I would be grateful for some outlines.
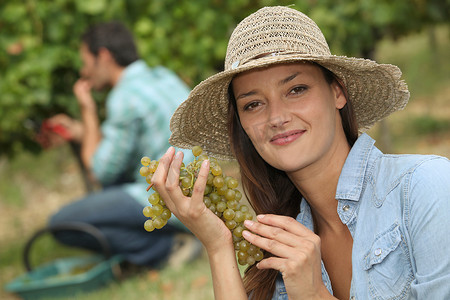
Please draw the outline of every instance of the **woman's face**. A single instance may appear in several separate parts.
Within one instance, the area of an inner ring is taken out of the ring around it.
[[[293,63],[276,65],[243,73],[233,79],[232,85],[241,124],[258,152],[264,160],[275,168],[289,172],[300,170],[321,161],[326,165],[328,160],[332,161],[333,153],[343,143],[347,143],[342,127],[339,111],[345,104],[346,100],[339,85],[335,82],[328,84],[321,69],[317,65],[306,63]]]

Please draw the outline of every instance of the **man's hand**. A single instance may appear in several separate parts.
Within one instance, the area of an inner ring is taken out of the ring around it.
[[[58,133],[54,131],[50,131],[51,135],[49,137],[51,146],[56,146],[61,144],[67,140],[75,141],[76,142],[81,143],[84,132],[83,124],[81,122],[70,117],[65,114],[58,114],[46,120],[46,123],[49,128],[57,128],[59,127],[64,130],[66,136],[62,136]]]
[[[96,111],[96,105],[94,100],[91,94],[91,87],[92,87],[88,80],[81,78],[76,81],[76,82],[73,87],[73,91],[75,96],[76,96],[78,102],[81,110],[85,110]]]

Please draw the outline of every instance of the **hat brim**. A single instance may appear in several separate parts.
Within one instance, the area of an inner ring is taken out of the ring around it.
[[[175,146],[188,149],[196,145],[202,146],[205,152],[219,159],[234,159],[230,146],[227,121],[228,109],[228,87],[233,77],[238,74],[256,68],[263,68],[275,64],[309,61],[317,63],[334,73],[342,82],[347,90],[349,99],[352,103],[356,117],[359,131],[362,132],[370,128],[376,122],[384,118],[393,112],[404,108],[409,98],[409,93],[406,83],[401,79],[401,72],[399,68],[393,65],[385,64],[379,64],[372,60],[342,56],[313,56],[298,54],[285,54],[281,56],[269,56],[249,61],[233,69],[220,72],[204,80],[193,89],[186,100],[178,107],[171,119],[170,128],[172,132],[169,142]]]

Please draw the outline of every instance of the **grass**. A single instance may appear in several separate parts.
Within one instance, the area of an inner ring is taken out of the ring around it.
[[[436,29],[436,48],[430,47],[428,30],[393,42],[389,40],[382,41],[377,50],[376,58],[379,62],[390,63],[400,66],[411,91],[411,99],[405,110],[395,113],[369,131],[370,135],[377,139],[377,146],[386,152],[403,153],[433,153],[450,157],[450,53],[449,28],[445,26]],[[50,150],[38,156],[22,153],[18,154],[14,160],[0,159],[0,287],[24,272],[22,254],[24,243],[36,230],[44,226],[48,216],[61,206],[84,194],[84,188],[77,163],[71,154],[69,147],[57,150]],[[144,272],[121,282],[114,282],[108,286],[92,293],[70,297],[72,299],[100,300],[105,299],[125,299],[129,300],[146,298],[155,299],[213,299],[212,284],[207,258],[203,258],[177,269],[166,268]],[[44,237],[32,248],[31,261],[37,265],[58,255],[74,255],[73,250],[64,249],[57,245],[48,237]],[[17,299],[14,295],[7,293],[0,288],[0,299]]]
[[[113,282],[106,288],[102,289],[86,294],[82,294],[76,297],[70,299],[96,300],[109,299],[107,300],[120,299],[139,300],[143,298],[143,295],[147,295],[149,299],[175,299],[198,300],[206,300],[213,299],[212,282],[209,273],[209,266],[206,259],[200,259],[177,269],[165,268],[159,271],[155,270],[139,274],[126,280]]]

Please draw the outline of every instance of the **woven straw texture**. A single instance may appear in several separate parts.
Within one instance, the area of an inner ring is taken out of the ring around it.
[[[292,8],[277,6],[263,8],[244,19],[234,30],[229,41],[225,62],[225,70],[208,78],[194,88],[187,99],[178,108],[172,117],[170,144],[182,148],[191,148],[196,145],[201,145],[206,153],[219,159],[233,159],[227,130],[228,94],[228,87],[233,77],[237,74],[251,69],[266,67],[273,64],[309,61],[315,62],[330,70],[339,78],[347,90],[349,98],[354,108],[360,132],[366,131],[375,123],[393,112],[404,108],[409,98],[409,92],[405,83],[401,79],[401,72],[398,67],[386,64],[379,64],[371,60],[331,55],[327,42],[315,22],[304,14]]]

